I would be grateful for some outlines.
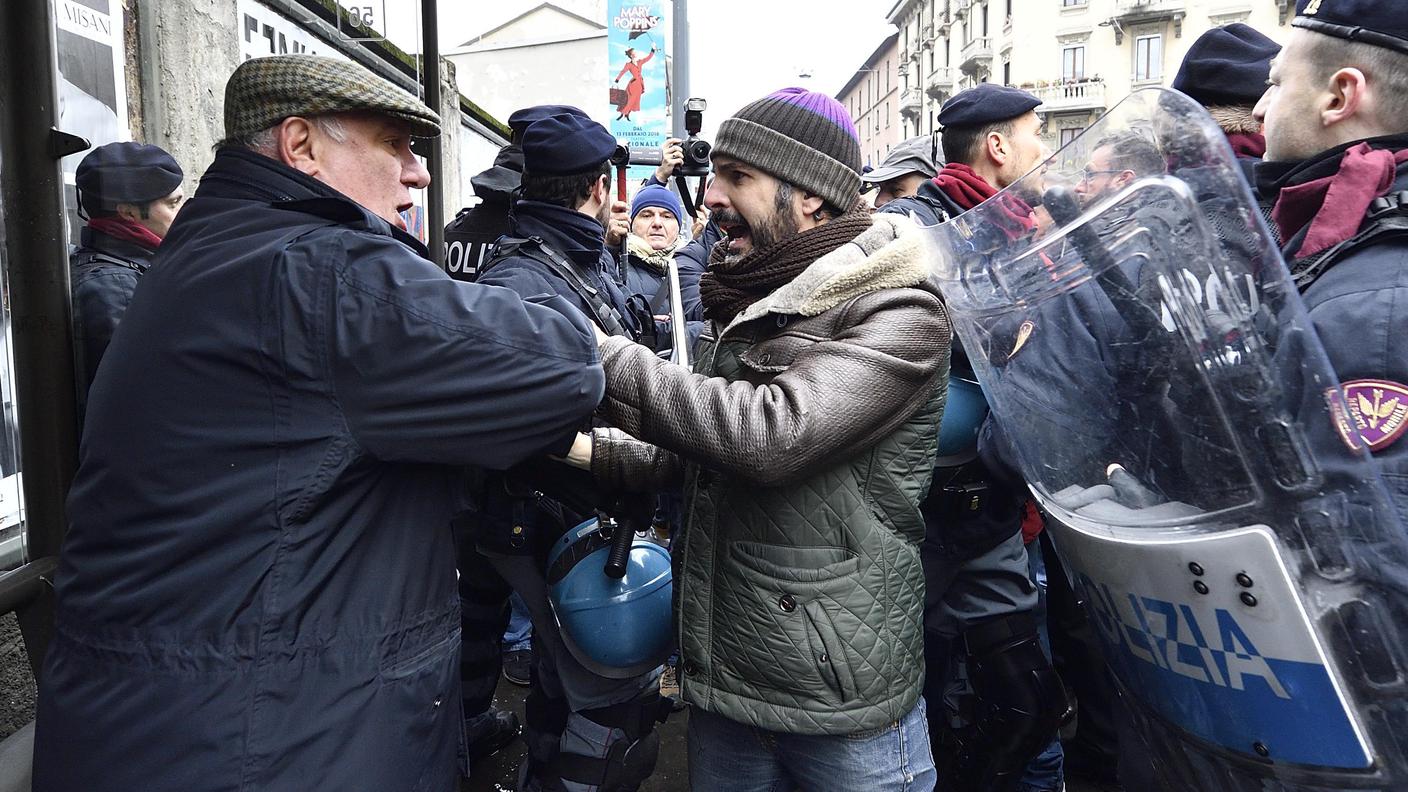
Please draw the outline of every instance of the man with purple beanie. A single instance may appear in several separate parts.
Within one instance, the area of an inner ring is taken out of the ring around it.
[[[720,126],[713,153],[715,177],[704,199],[728,239],[714,248],[700,289],[708,331],[697,346],[694,371],[666,362],[637,344],[599,336],[609,389],[600,411],[614,427],[579,436],[568,458],[606,484],[650,491],[684,483],[685,527],[674,548],[683,698],[692,706],[689,724],[690,783],[693,790],[932,790],[935,780],[921,693],[924,662],[921,625],[924,579],[918,550],[926,530],[919,506],[929,486],[946,389],[950,328],[942,301],[928,281],[928,258],[914,222],[899,214],[871,215],[860,197],[860,147],[854,124],[841,104],[822,94],[789,87],[747,105]]]

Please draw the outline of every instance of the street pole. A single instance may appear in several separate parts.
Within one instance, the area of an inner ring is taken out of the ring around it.
[[[427,200],[426,224],[428,231],[428,245],[432,261],[439,266],[444,266],[444,234],[443,149],[443,136],[427,141],[427,168],[432,178],[426,192]],[[441,113],[441,89],[438,38],[438,19],[437,0],[421,0],[422,34],[422,74],[425,102],[437,114]],[[459,118],[442,118],[442,127],[457,123]]]
[[[673,6],[672,31],[673,68],[672,79],[672,105],[670,112],[672,123],[672,136],[681,139],[688,137],[684,124],[683,102],[690,97],[689,65],[690,61],[688,23],[688,0],[672,0]]]

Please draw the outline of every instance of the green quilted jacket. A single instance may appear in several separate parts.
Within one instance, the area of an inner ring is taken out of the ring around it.
[[[694,372],[661,361],[648,350],[616,338],[601,347],[609,386],[602,410],[617,429],[598,430],[593,443],[592,473],[604,483],[647,490],[684,479],[686,512],[684,532],[674,547],[683,695],[693,705],[740,722],[787,733],[842,735],[883,727],[902,718],[917,702],[923,678],[922,612],[924,582],[918,550],[925,528],[918,506],[929,486],[946,387],[950,329],[943,305],[928,281],[926,248],[910,220],[897,215],[877,215],[871,230],[821,260],[700,343]]]

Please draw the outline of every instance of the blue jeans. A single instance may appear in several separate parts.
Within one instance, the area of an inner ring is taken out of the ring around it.
[[[867,792],[930,792],[936,783],[936,771],[930,751],[923,698],[901,721],[868,732],[835,736],[790,734],[759,729],[693,707],[690,711],[688,729],[689,779],[692,792],[833,792],[837,790],[863,790]]]
[[[518,650],[527,650],[531,648],[532,630],[532,622],[526,605],[518,593],[514,592],[510,598],[511,611],[508,626],[502,638],[502,651],[505,653]]]

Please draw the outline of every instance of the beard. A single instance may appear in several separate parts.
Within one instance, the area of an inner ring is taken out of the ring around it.
[[[728,254],[725,258],[725,262],[732,263],[749,254],[776,244],[799,232],[799,222],[791,211],[791,195],[780,192],[768,216],[753,222],[748,221],[739,213],[731,209],[721,209],[714,212],[712,217],[722,225],[743,225],[747,227],[751,246],[747,254]]]
[[[596,218],[605,230],[609,230],[612,211],[611,210],[612,203],[608,199],[599,209],[597,213]]]

